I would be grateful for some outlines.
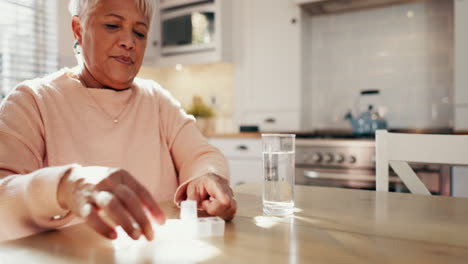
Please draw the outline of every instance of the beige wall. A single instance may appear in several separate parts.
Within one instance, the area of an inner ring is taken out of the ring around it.
[[[142,78],[151,79],[159,83],[164,88],[171,92],[174,97],[179,100],[186,110],[191,104],[193,96],[198,95],[202,97],[205,103],[214,107],[216,115],[223,118],[231,118],[233,111],[233,65],[222,63],[215,63],[217,64],[197,65],[184,66],[179,71],[174,67],[162,68],[142,67],[138,76]],[[212,98],[215,98],[215,104],[213,104]]]

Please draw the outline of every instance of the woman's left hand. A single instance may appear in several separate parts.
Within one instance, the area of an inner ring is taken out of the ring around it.
[[[209,214],[215,216],[219,216],[225,220],[229,220],[233,219],[237,209],[237,204],[234,198],[233,190],[230,188],[227,180],[215,174],[208,174],[190,181],[186,189],[187,199],[197,201],[198,207],[204,210]]]

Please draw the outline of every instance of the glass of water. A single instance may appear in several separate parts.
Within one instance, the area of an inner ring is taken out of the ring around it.
[[[293,213],[294,207],[295,162],[295,134],[262,134],[263,173],[264,178],[263,191],[263,212],[268,215],[289,215]]]

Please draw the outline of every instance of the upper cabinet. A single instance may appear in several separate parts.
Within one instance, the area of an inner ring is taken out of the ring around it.
[[[368,8],[379,7],[387,5],[396,4],[414,1],[415,0],[344,0],[294,0],[295,3],[305,9],[309,14],[314,15],[326,14],[343,12],[356,10]]]
[[[231,61],[232,45],[232,0],[213,0],[209,1],[185,0],[159,0],[153,27],[153,35],[148,43],[146,65],[153,63],[153,66],[172,66],[176,64],[196,64],[218,62],[222,61],[227,62]]]
[[[235,114],[238,125],[257,125],[263,131],[291,131],[300,129],[301,89],[301,37],[300,8],[290,0],[236,0],[234,4],[234,11],[236,19],[234,31],[235,99]]]
[[[468,104],[468,32],[467,28],[468,22],[468,0],[455,0],[455,22],[454,24],[455,36],[455,102],[458,104]]]
[[[455,18],[454,22],[455,38],[455,48],[454,52],[455,62],[455,125],[455,130],[464,131],[468,131],[468,32],[466,28],[468,24],[468,0],[455,0]]]
[[[207,0],[159,0],[160,6],[161,9],[176,8],[182,6],[203,2]]]

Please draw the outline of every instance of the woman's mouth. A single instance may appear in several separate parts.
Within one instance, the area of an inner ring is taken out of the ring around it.
[[[129,65],[133,64],[133,62],[131,58],[130,57],[122,56],[114,56],[116,57],[112,57],[116,60],[121,63],[125,65]]]

